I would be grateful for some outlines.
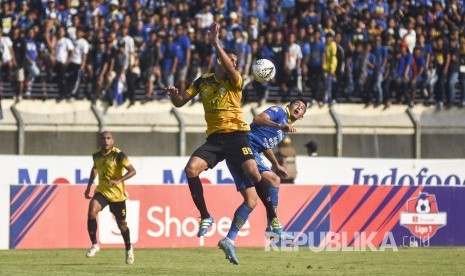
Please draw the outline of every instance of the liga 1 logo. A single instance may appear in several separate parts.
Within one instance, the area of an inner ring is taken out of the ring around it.
[[[428,240],[436,234],[437,230],[447,224],[447,212],[439,212],[439,211],[435,195],[422,192],[418,196],[408,199],[406,205],[406,211],[400,213],[400,225],[401,225],[409,229],[414,236],[424,241]]]

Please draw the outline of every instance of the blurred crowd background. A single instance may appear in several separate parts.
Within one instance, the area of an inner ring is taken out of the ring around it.
[[[346,0],[218,0],[206,1],[180,0],[176,1],[148,0],[2,0],[0,14],[0,66],[0,97],[12,96],[18,101],[25,98],[55,98],[59,101],[73,99],[103,100],[116,105],[126,102],[161,100],[166,97],[161,89],[172,84],[184,90],[201,74],[212,72],[216,63],[216,53],[210,43],[207,30],[214,21],[221,24],[220,38],[224,47],[235,49],[238,55],[238,68],[244,78],[244,102],[254,100],[262,104],[268,101],[288,101],[295,97],[304,97],[313,104],[326,105],[348,102],[362,102],[368,105],[406,104],[412,107],[416,104],[436,105],[438,109],[465,105],[465,8],[463,0]],[[268,85],[252,81],[251,64],[259,58],[267,58],[274,62],[277,70],[276,76]],[[51,83],[56,86],[55,94],[50,93]]]

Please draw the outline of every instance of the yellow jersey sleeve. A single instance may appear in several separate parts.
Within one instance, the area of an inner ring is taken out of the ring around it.
[[[202,76],[198,78],[192,83],[192,85],[185,91],[192,96],[193,96],[197,95],[200,91],[200,85],[202,78]]]

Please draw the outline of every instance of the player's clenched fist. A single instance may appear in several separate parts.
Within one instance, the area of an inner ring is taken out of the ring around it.
[[[173,86],[169,86],[165,88],[165,93],[166,93],[171,96],[173,95],[177,95],[179,92],[179,90]]]

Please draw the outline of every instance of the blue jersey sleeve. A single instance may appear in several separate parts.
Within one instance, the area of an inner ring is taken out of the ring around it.
[[[268,115],[272,121],[279,123],[282,119],[283,115],[284,116],[288,117],[284,109],[280,107],[276,106],[273,106],[265,110],[265,113],[268,114]]]

